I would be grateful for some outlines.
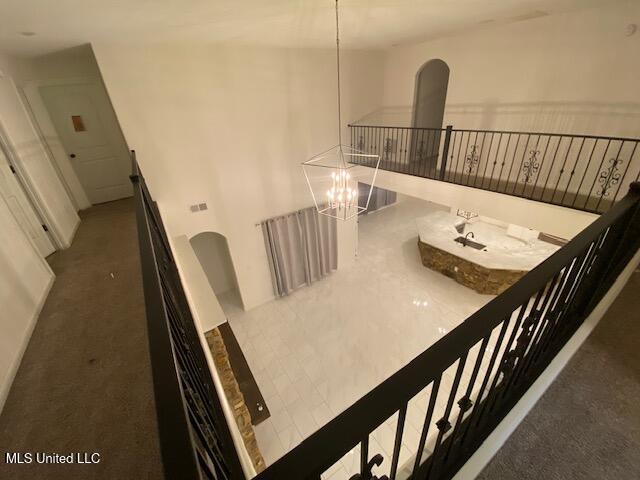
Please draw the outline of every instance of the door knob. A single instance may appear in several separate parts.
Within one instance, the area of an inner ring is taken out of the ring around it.
[[[70,153],[70,158],[76,158],[76,155],[72,153],[71,155]]]

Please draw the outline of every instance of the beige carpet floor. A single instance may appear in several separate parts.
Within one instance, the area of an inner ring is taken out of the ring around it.
[[[156,479],[162,477],[151,377],[133,199],[127,199],[93,207],[82,213],[82,221],[72,247],[48,257],[57,277],[31,339],[0,419],[0,479]],[[5,465],[6,451],[59,453],[82,452],[99,452],[102,460],[96,465]]]
[[[636,272],[590,336],[501,449],[479,476],[477,480],[640,480],[640,273]]]

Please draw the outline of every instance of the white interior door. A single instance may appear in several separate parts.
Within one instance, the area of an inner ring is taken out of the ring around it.
[[[131,172],[131,164],[129,154],[111,105],[102,85],[91,83],[40,86],[40,92],[44,103],[60,138],[91,203],[96,204],[131,196],[133,192],[129,176]]]
[[[24,232],[33,242],[39,253],[44,257],[48,256],[56,250],[53,243],[44,229],[40,220],[14,173],[12,171],[8,160],[1,147],[0,150],[0,194],[6,202],[12,214]]]

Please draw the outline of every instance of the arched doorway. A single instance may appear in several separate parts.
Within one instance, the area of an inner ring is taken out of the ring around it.
[[[209,283],[223,310],[227,316],[243,310],[243,306],[239,290],[236,276],[226,237],[216,232],[201,232],[190,239],[190,243],[205,273]]]
[[[442,60],[438,59],[432,59],[425,63],[418,72],[416,78],[413,114],[413,127],[420,128],[442,128],[449,77],[450,70],[446,63]]]
[[[419,70],[416,76],[413,111],[412,127],[420,129],[442,129],[450,69],[443,60],[433,59],[426,62]],[[414,130],[412,138],[411,161],[420,163],[421,171],[428,172],[435,172],[441,134],[439,132],[426,130]]]

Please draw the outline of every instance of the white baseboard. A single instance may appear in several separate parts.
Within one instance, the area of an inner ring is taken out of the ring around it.
[[[27,347],[34,329],[37,323],[38,319],[47,299],[52,286],[55,280],[55,276],[52,274],[41,298],[36,307],[34,313],[28,323],[27,330],[21,343],[18,355],[15,358],[9,369],[7,380],[0,388],[0,412],[2,412],[5,403]]]
[[[475,479],[518,426],[584,342],[619,294],[640,262],[640,249],[616,280],[611,288],[565,346],[563,348],[515,406],[487,438],[455,476],[453,480],[468,480]]]

